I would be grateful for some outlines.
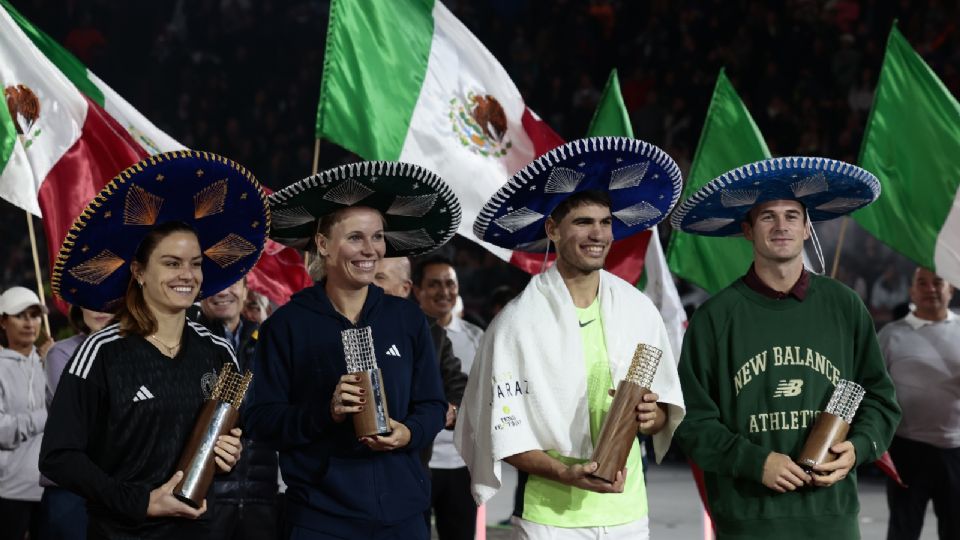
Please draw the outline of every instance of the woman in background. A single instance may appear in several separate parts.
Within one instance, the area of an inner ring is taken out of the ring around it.
[[[35,344],[40,335],[41,321],[44,309],[37,294],[23,287],[12,287],[0,295],[0,334],[4,339],[4,348],[0,349],[0,540],[22,540],[29,529],[32,538],[36,538],[40,500],[43,489],[39,484],[38,458],[47,415],[44,393],[45,381],[41,358],[53,343],[49,339],[38,349]]]
[[[81,496],[57,486],[41,475],[40,484],[45,488],[40,503],[39,540],[82,540],[86,538],[87,518],[85,500]],[[99,331],[114,320],[113,314],[94,311],[74,305],[70,307],[68,317],[71,327],[77,332],[74,336],[56,343],[49,351],[45,358],[46,384],[46,406],[50,406],[62,373],[66,365],[76,350],[91,333]]]

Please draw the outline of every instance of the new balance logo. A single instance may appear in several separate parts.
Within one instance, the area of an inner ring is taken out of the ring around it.
[[[155,397],[145,386],[141,386],[138,390],[133,400],[135,402],[143,401],[151,399]]]
[[[773,397],[795,397],[800,395],[804,381],[801,379],[783,379],[779,381]]]
[[[390,356],[394,356],[399,357],[401,356],[399,351],[396,345],[394,344],[387,350],[386,354]]]

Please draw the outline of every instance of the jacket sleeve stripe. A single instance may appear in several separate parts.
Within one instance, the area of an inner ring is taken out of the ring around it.
[[[119,334],[119,324],[112,324],[99,331],[92,334],[83,342],[71,361],[68,368],[69,373],[85,379],[88,374],[101,345],[122,338]]]
[[[240,367],[231,343],[224,338],[212,334],[207,328],[200,324],[193,321],[188,320],[187,323],[199,336],[208,338],[216,344],[223,347],[227,350],[235,368],[239,371]]]

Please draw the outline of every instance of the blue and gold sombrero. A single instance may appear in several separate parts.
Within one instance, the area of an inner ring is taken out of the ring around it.
[[[51,277],[52,291],[69,303],[102,312],[115,311],[125,294],[131,274],[130,264],[141,241],[155,225],[173,221],[185,222],[196,230],[203,255],[202,268],[203,280],[199,297],[215,294],[237,281],[257,264],[271,225],[266,196],[254,176],[242,166],[218,155],[194,151],[178,151],[155,155],[126,169],[106,185],[75,221],[61,246]]]
[[[671,217],[671,226],[688,233],[710,236],[732,236],[741,234],[741,222],[745,221],[751,208],[759,203],[774,200],[795,200],[804,205],[812,222],[825,221],[848,214],[873,202],[881,193],[880,183],[874,175],[855,165],[832,159],[816,157],[782,157],[763,160],[734,169],[712,180],[679,205]]]
[[[316,222],[321,217],[342,209],[356,206],[373,208],[381,213],[386,223],[384,232],[387,257],[418,255],[432,251],[446,243],[456,232],[461,220],[461,206],[453,191],[437,174],[415,164],[387,161],[366,161],[340,166],[306,178],[270,195],[269,202],[273,218],[271,237],[280,243],[301,249],[311,249],[316,231]]]
[[[474,233],[482,240],[504,248],[526,251],[540,251],[545,247],[546,235],[543,224],[547,217],[566,199],[579,192],[593,190],[606,192],[610,196],[614,239],[622,239],[647,229],[664,219],[678,200],[682,185],[681,173],[674,160],[658,147],[640,140],[621,137],[597,137],[577,140],[556,148],[538,158],[519,171],[483,206],[474,224]]]

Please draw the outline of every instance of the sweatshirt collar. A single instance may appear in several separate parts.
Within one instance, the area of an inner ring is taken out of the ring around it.
[[[293,300],[298,304],[310,310],[326,314],[344,320],[353,327],[353,323],[348,320],[336,310],[325,290],[326,279],[314,283],[315,285],[294,295]],[[375,317],[384,294],[383,289],[371,283],[368,287],[367,295],[359,317],[357,325],[361,326],[366,324]]]
[[[770,299],[782,300],[792,296],[799,301],[803,301],[806,296],[810,281],[810,275],[806,268],[803,268],[800,276],[796,282],[789,291],[785,292],[776,291],[763,282],[757,273],[753,264],[751,264],[749,271],[742,279],[747,286],[754,291]]]

